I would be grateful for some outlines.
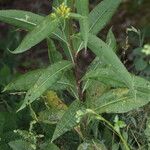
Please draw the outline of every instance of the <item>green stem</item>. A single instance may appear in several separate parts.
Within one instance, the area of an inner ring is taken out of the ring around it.
[[[130,149],[126,141],[123,137],[120,132],[117,131],[111,123],[101,116],[92,110],[90,108],[87,112],[90,114],[94,114],[95,117],[96,115],[96,119],[104,122],[112,129],[115,131],[115,132],[120,138],[126,149],[126,150],[130,150]]]
[[[75,64],[73,55],[71,47],[71,43],[70,42],[66,36],[64,29],[65,31],[65,22],[64,20],[64,25],[61,24],[63,36],[64,37],[66,42],[65,42],[67,46],[69,53],[70,56],[73,64]]]
[[[120,138],[126,149],[126,150],[130,150],[130,149],[126,141],[123,137],[120,132],[117,131],[111,123],[101,116],[97,115],[97,119],[102,121],[106,123],[108,125],[115,131]]]

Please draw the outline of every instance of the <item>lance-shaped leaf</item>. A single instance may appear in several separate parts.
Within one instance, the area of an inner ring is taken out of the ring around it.
[[[19,110],[21,110],[26,107],[26,105],[30,104],[38,98],[47,90],[53,85],[57,82],[57,80],[61,77],[62,73],[63,72],[67,70],[72,67],[72,64],[70,62],[66,61],[62,61],[57,63],[56,63],[50,66],[46,69],[44,70],[42,74],[34,85],[34,86],[29,89],[26,95],[23,103]]]
[[[90,28],[90,32],[94,34],[96,34],[108,23],[115,11],[118,6],[121,2],[121,0],[104,0],[98,4],[90,13],[89,16]]]
[[[105,84],[111,87],[125,87],[125,85],[121,78],[113,71],[111,67],[106,67],[108,68],[97,68],[99,69],[89,71],[84,77],[83,80],[85,80],[92,79],[97,80],[103,83],[104,84]]]
[[[12,53],[16,54],[24,52],[28,50],[32,47],[34,46],[52,34],[52,32],[54,32],[58,26],[59,21],[58,19],[54,19],[50,17],[52,16],[46,16],[48,17],[44,17],[46,18],[30,32],[27,34],[21,43],[18,47],[18,48],[13,51]]]
[[[78,118],[76,116],[78,111],[81,110],[81,111],[85,109],[83,104],[78,100],[75,101],[70,105],[68,109],[65,113],[62,118],[58,123],[54,132],[54,134],[52,140],[53,141],[68,131],[72,129],[76,126],[77,126],[79,122],[78,123]]]
[[[9,146],[14,150],[28,150],[26,149],[30,150],[34,150],[34,148],[33,148],[31,143],[24,140],[25,141],[21,140],[17,140],[9,142]]]
[[[101,113],[125,113],[143,106],[149,103],[150,101],[150,93],[146,93],[139,90],[137,90],[135,94],[131,93],[128,89],[124,88],[118,88],[120,89],[115,89],[108,92],[104,94],[100,97],[94,102],[95,106],[95,108],[93,107],[94,108],[96,112]],[[92,106],[94,106],[93,104]]]
[[[40,146],[40,150],[61,150],[57,147],[58,146],[54,144],[49,142],[47,142],[41,145]]]
[[[133,89],[133,85],[131,76],[127,70],[121,62],[117,56],[109,46],[100,39],[97,37],[91,34],[90,33],[88,44],[88,46],[96,55],[104,60],[105,60],[105,62],[113,68],[114,72],[116,72],[119,77],[120,75],[121,80],[131,89]]]
[[[58,51],[57,50],[55,44],[53,40],[49,38],[47,38],[48,53],[50,63],[53,64],[51,63],[55,63],[62,60],[62,56],[60,52]]]
[[[117,44],[116,39],[112,31],[112,28],[111,28],[108,33],[107,36],[106,42],[109,46],[110,47],[112,48],[115,53],[117,50]]]
[[[44,19],[44,17],[33,13],[31,12],[19,10],[0,10],[0,21],[13,25],[26,30],[31,30]]]
[[[30,89],[35,83],[38,79],[44,70],[45,69],[36,69],[38,70],[31,71],[22,75],[21,75],[17,78],[15,79],[7,85],[3,91],[3,92],[6,91],[12,91],[10,90],[19,91],[26,91]]]
[[[34,27],[41,23],[44,19],[44,16],[43,16],[36,14],[35,14],[31,12],[19,10],[0,10],[0,21],[4,22],[5,23],[9,23],[7,24],[13,25],[20,28],[24,30],[26,30],[30,31],[34,29]],[[56,31],[52,33],[52,37],[55,39],[62,40],[60,41],[65,41],[65,40],[63,36],[61,31],[58,28],[54,30]]]
[[[83,18],[79,20],[80,25],[80,29],[83,40],[84,40],[85,48],[87,47],[88,38],[89,30],[89,22],[88,18],[89,10],[89,0],[79,0],[76,2],[77,12],[77,13],[81,15],[82,17],[83,15]]]

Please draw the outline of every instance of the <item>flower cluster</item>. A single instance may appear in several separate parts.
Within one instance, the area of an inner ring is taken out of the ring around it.
[[[55,12],[50,15],[54,18],[59,17],[68,18],[70,14],[71,10],[68,6],[63,3],[58,7],[53,9],[55,9]]]

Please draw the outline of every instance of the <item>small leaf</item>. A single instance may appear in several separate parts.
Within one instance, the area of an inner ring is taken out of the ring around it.
[[[90,32],[94,34],[97,34],[100,30],[104,28],[104,27],[109,21],[116,10],[117,6],[118,7],[122,0],[104,0],[98,4],[90,13],[89,16],[90,28]]]
[[[57,50],[55,44],[53,40],[49,38],[47,38],[48,52],[49,59],[51,64],[54,63],[55,63],[62,60],[62,56],[60,52],[58,51]]]
[[[107,36],[106,42],[109,46],[109,47],[113,49],[114,52],[118,51],[117,50],[117,46],[116,39],[112,31],[112,28],[111,28],[108,33]]]
[[[53,141],[62,135],[66,132],[72,129],[76,126],[78,125],[77,119],[76,116],[77,111],[84,109],[84,107],[82,103],[78,100],[75,101],[70,105],[68,109],[65,113],[62,118],[58,123],[54,132],[54,134],[52,140]]]
[[[48,17],[44,17],[46,18],[30,32],[27,34],[21,43],[18,47],[18,48],[13,51],[13,52],[11,53],[16,54],[24,52],[28,50],[46,38],[52,34],[56,29],[58,25],[59,20],[57,19],[52,19],[50,16],[46,16]]]
[[[148,63],[141,58],[137,58],[137,60],[136,58],[134,62],[135,68],[137,71],[141,71],[145,69],[148,65]]]
[[[30,88],[27,93],[25,97],[24,101],[22,105],[18,111],[21,110],[26,107],[26,105],[30,104],[38,98],[47,90],[54,84],[55,84],[60,77],[63,71],[65,71],[72,67],[72,64],[70,62],[66,61],[62,61],[57,63],[56,63],[50,66],[46,69],[44,70],[42,74],[36,82],[33,87]]]

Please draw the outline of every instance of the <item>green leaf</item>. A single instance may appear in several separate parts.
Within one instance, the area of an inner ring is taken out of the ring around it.
[[[14,150],[34,150],[34,149],[30,143],[22,140],[15,140],[17,141],[13,141],[9,142],[9,146]]]
[[[87,45],[89,32],[89,22],[88,18],[89,10],[89,0],[78,0],[77,2],[76,0],[77,13],[81,15],[82,17],[83,15],[83,18],[79,20],[80,25],[80,29],[82,37],[84,41],[85,47],[86,49]]]
[[[150,149],[150,117],[148,117],[146,124],[146,128],[144,132],[146,136],[147,139],[148,149]]]
[[[47,143],[49,142],[45,143],[39,147],[42,148],[39,150],[60,150],[55,144],[51,143]]]
[[[8,24],[16,26],[22,29],[30,31],[34,29],[34,27],[41,23],[44,19],[44,16],[42,16],[35,14],[31,12],[19,10],[0,10],[0,21],[5,22],[3,23],[8,23]],[[52,36],[55,40],[56,39],[60,40],[65,41],[63,36],[60,30],[57,28],[55,32],[54,31]]]
[[[75,101],[70,105],[68,109],[65,113],[62,118],[58,123],[54,132],[54,134],[52,140],[53,141],[62,135],[66,132],[72,129],[76,126],[78,125],[78,121],[77,120],[78,118],[76,117],[77,111],[84,109],[84,107],[82,103],[78,100]]]
[[[9,91],[13,90],[18,91],[26,91],[30,89],[35,83],[38,79],[44,70],[45,69],[36,69],[38,70],[31,71],[22,75],[15,79],[7,85],[3,91],[3,92],[5,91]]]
[[[136,58],[134,61],[135,68],[137,71],[141,71],[145,69],[148,65],[148,63],[142,58]]]
[[[21,53],[26,51],[28,50],[46,38],[52,34],[56,29],[58,25],[59,21],[58,19],[53,19],[49,16],[46,16],[48,17],[44,17],[46,18],[30,32],[27,34],[17,49],[16,49],[11,53],[16,54]]]
[[[13,25],[26,30],[31,30],[38,24],[42,21],[43,21],[44,17],[33,13],[31,12],[19,10],[0,10],[0,21]]]
[[[38,116],[39,114],[38,120],[41,122],[49,124],[55,124],[61,119],[63,114],[64,114],[65,111],[63,110],[58,110],[54,108],[50,108],[49,110],[45,110],[39,113]]]
[[[116,72],[118,76],[120,76],[122,82],[124,82],[127,86],[128,87],[131,89],[133,89],[133,85],[132,81],[133,81],[129,73],[122,63],[121,62],[117,56],[109,46],[100,39],[99,38],[95,36],[90,34],[88,43],[88,47],[99,57],[103,59],[101,60],[105,60],[105,63],[113,67],[114,72]]]
[[[89,16],[90,28],[90,32],[94,34],[97,34],[100,30],[104,28],[104,27],[109,21],[116,10],[117,6],[118,7],[122,0],[104,0],[96,6],[90,13]]]
[[[92,70],[87,73],[86,74],[83,79],[85,80],[92,79],[99,81],[102,83],[107,85],[111,87],[125,87],[125,85],[121,78],[115,73],[111,67],[108,67],[104,68],[99,68],[95,70]]]
[[[47,38],[48,52],[49,59],[51,64],[55,63],[62,60],[62,56],[60,52],[58,51],[57,50],[55,44],[53,40],[49,38]]]
[[[76,150],[107,150],[105,146],[102,142],[98,141],[97,141],[91,140],[93,141],[86,141],[79,145],[78,149]]]
[[[118,51],[117,50],[117,46],[116,39],[112,31],[112,28],[111,28],[108,33],[107,36],[106,42],[109,46],[109,47],[113,49],[114,52]]]
[[[138,90],[136,91],[136,95],[135,95],[128,90],[129,89],[123,88],[117,88],[119,89],[115,89],[103,94],[103,95],[96,100],[95,101],[95,108],[93,105],[93,108],[96,112],[101,113],[125,113],[143,106],[150,102],[150,93],[145,93]]]
[[[64,113],[67,109],[67,107],[61,100],[57,95],[57,93],[53,91],[49,91],[44,95],[45,99],[45,104],[47,105],[47,109],[44,109],[46,110],[40,112],[38,115],[38,120],[45,123],[52,124],[56,124],[62,117]]]
[[[64,0],[57,0],[53,1],[53,7],[58,7],[62,4]]]
[[[18,111],[19,111],[26,107],[26,105],[30,104],[38,98],[47,90],[53,85],[55,84],[62,74],[62,72],[63,72],[67,70],[72,67],[72,64],[70,62],[66,61],[62,61],[57,63],[56,63],[50,66],[46,69],[43,72],[39,78],[34,85],[34,86],[29,89],[25,97],[24,101],[22,105]]]

